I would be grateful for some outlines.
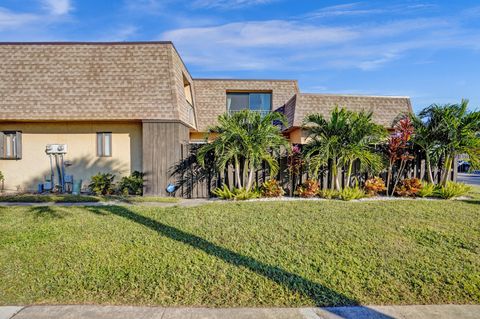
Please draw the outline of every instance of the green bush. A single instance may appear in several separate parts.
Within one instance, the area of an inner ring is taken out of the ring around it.
[[[98,195],[110,195],[114,193],[115,185],[113,182],[115,177],[115,175],[110,173],[99,173],[91,177],[91,182],[89,186],[90,191]]]
[[[137,171],[135,171],[129,176],[122,177],[118,187],[119,192],[123,194],[124,195],[142,195],[143,191],[143,181],[144,173]]]
[[[327,189],[323,189],[325,190],[319,190],[317,193],[317,194],[320,198],[329,199],[334,199],[339,197],[339,192],[335,190]]]
[[[215,189],[211,192],[220,199],[229,200],[246,200],[251,199],[258,198],[262,197],[260,191],[256,189],[254,190],[247,191],[244,189],[239,189],[234,187],[230,190],[227,185],[223,184],[223,186]]]
[[[342,190],[339,193],[339,198],[345,201],[347,201],[364,198],[366,194],[364,190],[357,186],[353,187],[346,187]]]
[[[285,192],[277,180],[273,179],[270,179],[262,184],[261,191],[262,196],[267,197],[279,197],[284,196]]]
[[[422,186],[420,190],[418,191],[417,195],[421,197],[430,197],[434,196],[436,189],[436,185],[431,183],[423,182],[422,181]]]
[[[238,200],[247,200],[251,199],[260,198],[261,196],[261,192],[257,189],[252,190],[248,191],[242,188],[243,189],[236,189],[235,198],[233,199]]]
[[[0,172],[0,182],[4,181],[4,176],[1,170]]]
[[[447,182],[445,186],[438,187],[436,191],[435,190],[435,195],[444,199],[450,199],[461,196],[466,194],[472,190],[472,187],[463,183],[449,182]]]

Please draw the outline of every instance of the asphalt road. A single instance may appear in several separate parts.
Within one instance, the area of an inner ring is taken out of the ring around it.
[[[480,174],[474,174],[462,173],[458,173],[458,176],[457,181],[460,182],[464,182],[462,183],[473,185],[480,186]]]

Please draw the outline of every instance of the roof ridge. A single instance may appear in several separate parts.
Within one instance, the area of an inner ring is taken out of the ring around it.
[[[30,42],[0,42],[0,45],[131,45],[154,44],[170,44],[174,45],[172,41],[122,41],[124,42],[117,41],[113,42],[97,41],[99,42],[91,41],[62,41],[54,42],[56,41],[45,42],[41,42],[34,41]]]
[[[331,96],[350,97],[370,97],[389,98],[405,98],[409,99],[411,97],[407,96],[403,96],[399,95],[400,96],[392,95],[378,95],[358,94],[345,94],[325,93],[312,93],[302,92],[298,94],[301,95],[320,96]]]

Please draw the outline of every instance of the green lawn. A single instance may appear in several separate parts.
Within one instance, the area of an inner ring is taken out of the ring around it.
[[[0,304],[72,303],[217,306],[287,306],[376,304],[480,303],[480,199],[466,201],[410,201],[358,202],[324,201],[232,203],[217,203],[188,208],[182,207],[157,208],[149,207],[0,207]]]
[[[153,196],[122,196],[118,195],[104,196],[80,195],[62,194],[48,194],[44,195],[34,194],[21,194],[17,195],[0,195],[0,202],[9,202],[32,203],[44,203],[48,202],[63,203],[83,203],[88,202],[111,201],[118,201],[128,203],[152,202],[175,203],[179,201],[178,198]]]

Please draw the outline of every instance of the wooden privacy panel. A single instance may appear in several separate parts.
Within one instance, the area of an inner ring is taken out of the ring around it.
[[[175,165],[178,161],[182,159],[182,146],[188,143],[189,133],[189,128],[179,122],[165,122],[145,121],[142,123],[143,153],[143,170],[145,174],[144,181],[144,195],[159,195],[164,196],[168,195],[166,189],[169,183],[175,184],[175,177],[171,175],[171,167]]]

